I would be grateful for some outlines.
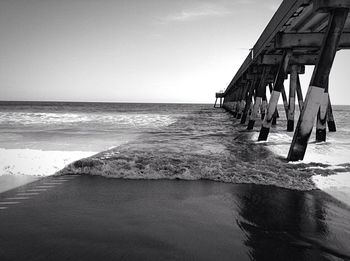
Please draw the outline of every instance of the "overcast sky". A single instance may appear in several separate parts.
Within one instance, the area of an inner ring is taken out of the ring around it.
[[[96,101],[119,102],[213,102],[215,91],[225,89],[276,10],[282,0],[194,0],[124,0],[0,0],[0,100]],[[337,55],[331,77],[330,92],[334,104],[350,104],[349,99],[348,73],[350,54],[343,51]],[[307,88],[311,69],[303,79],[303,89]]]

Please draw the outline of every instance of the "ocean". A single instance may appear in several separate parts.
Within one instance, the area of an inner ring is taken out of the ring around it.
[[[289,163],[285,160],[292,138],[292,133],[286,133],[286,120],[281,106],[277,127],[273,128],[267,142],[256,142],[260,124],[257,120],[255,129],[249,132],[229,113],[221,109],[214,109],[211,104],[144,104],[122,103],[81,103],[59,102],[0,102],[0,175],[47,176],[55,174],[76,173],[130,179],[175,179],[192,180],[205,179],[233,183],[251,183],[265,185],[273,185],[284,188],[302,190],[309,190],[319,188],[326,190],[332,188],[335,196],[344,201],[349,200],[350,174],[350,106],[334,106],[334,114],[338,132],[327,134],[327,142],[313,143],[314,135],[310,140],[305,159],[301,162]]]

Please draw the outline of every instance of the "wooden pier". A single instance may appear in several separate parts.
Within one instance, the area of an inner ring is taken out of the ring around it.
[[[287,126],[286,131],[294,132],[293,140],[287,157],[289,161],[303,160],[308,142],[316,120],[316,141],[326,141],[326,125],[328,124],[329,131],[336,131],[329,94],[332,86],[328,86],[330,72],[337,51],[343,49],[350,49],[350,20],[349,16],[350,0],[284,0],[276,12],[223,94],[224,101],[222,106],[240,120],[241,124],[246,124],[249,113],[250,113],[247,129],[254,129],[259,110],[263,119],[258,139],[260,141],[267,140],[271,126],[276,123],[278,116],[277,105],[281,95],[287,119]],[[299,75],[305,73],[305,65],[314,65],[313,74],[304,100],[301,89]],[[300,116],[295,127],[295,105],[297,99],[300,112]],[[289,86],[289,98],[285,94],[284,81],[289,77],[290,82]],[[270,100],[266,100],[266,91],[270,91]]]
[[[224,93],[222,92],[217,92],[215,96],[216,96],[216,99],[214,104],[214,108],[218,107],[217,106],[217,102],[219,98],[219,107],[221,108],[223,106],[223,102],[222,102],[224,97]]]

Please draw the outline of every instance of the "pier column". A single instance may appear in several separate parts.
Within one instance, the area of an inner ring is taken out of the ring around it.
[[[260,106],[262,102],[262,97],[256,95],[254,105],[251,113],[249,122],[247,128],[247,130],[252,130],[255,124],[255,120],[257,116]]]
[[[253,100],[250,104],[248,116],[250,117],[253,111],[254,104]],[[255,99],[255,94],[256,90],[254,90],[253,99]]]
[[[243,111],[245,107],[246,101],[245,103],[245,99],[242,99],[240,102],[239,112],[237,116],[237,119],[241,119],[242,117]]]
[[[265,83],[266,71],[264,67],[263,72],[256,90],[255,100],[253,108],[247,128],[247,130],[252,130],[255,124],[255,121],[257,117],[258,113],[262,103],[262,98],[265,90],[266,93],[266,85],[265,87],[266,81]]]
[[[236,101],[236,115],[235,117],[237,118],[239,113],[240,103],[240,98],[241,88],[240,86],[237,90]]]
[[[246,100],[244,109],[242,113],[241,121],[240,122],[241,124],[245,124],[249,109],[250,109],[250,105],[252,101],[252,98],[255,85],[256,79],[255,77],[252,81],[251,79],[249,86],[248,91],[246,94]]]
[[[326,33],[322,45],[317,64],[316,64],[305,100],[303,108],[299,118],[295,133],[294,132],[293,140],[288,155],[288,160],[291,161],[303,160],[307,146],[308,141],[311,134],[315,118],[317,113],[327,84],[330,71],[331,70],[340,39],[348,13],[348,9],[341,8],[341,9],[331,9]]]
[[[299,109],[301,113],[303,106],[303,100],[304,102],[303,98],[301,86],[300,81],[299,75],[297,75],[297,86],[296,90],[298,101]]]
[[[277,123],[277,118],[279,118],[279,115],[277,107],[276,107],[275,111],[273,115],[272,121],[272,125],[276,125]],[[272,83],[269,83],[269,87],[270,95],[272,94],[273,90]]]
[[[233,96],[233,104],[232,113],[235,118],[237,115],[237,92],[235,89]]]
[[[229,91],[229,93],[228,91],[224,97],[223,104],[223,108],[226,110],[231,112],[232,100],[232,91]],[[218,92],[216,95],[217,99],[219,95],[219,94]]]
[[[329,98],[328,103],[327,116],[327,120],[328,128],[329,132],[336,132],[336,127],[334,119],[332,107],[329,95],[328,93],[328,100]]]
[[[298,75],[297,70],[297,65],[293,65],[291,68],[290,79],[289,99],[288,115],[287,130],[289,132],[293,132],[294,128],[294,124],[295,104],[295,94],[296,92]]]
[[[285,90],[284,83],[281,90],[282,99],[283,101],[284,111],[285,109],[286,118],[288,121],[288,115],[289,107],[287,97]]]
[[[271,127],[274,114],[277,107],[277,105],[281,91],[283,87],[283,85],[285,78],[287,69],[292,52],[291,50],[287,50],[289,51],[285,51],[281,62],[278,70],[274,85],[274,90],[272,91],[268,106],[266,115],[263,122],[260,132],[258,140],[260,141],[265,140],[267,140],[268,135]]]
[[[262,103],[260,111],[261,111],[261,120],[263,120],[265,116],[267,107],[267,103],[266,90],[266,85],[265,88],[265,92],[262,98]]]
[[[316,128],[316,142],[321,142],[326,141],[326,126],[327,114],[329,97],[328,92],[328,85],[329,79],[326,84],[326,86],[324,92],[322,96],[321,101],[317,115]]]
[[[246,89],[246,86],[242,86],[240,89],[239,94],[238,100],[239,98],[238,105],[238,112],[236,117],[237,119],[241,119],[242,115],[242,112],[244,107],[242,108]]]

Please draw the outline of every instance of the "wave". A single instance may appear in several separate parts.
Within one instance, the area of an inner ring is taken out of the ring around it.
[[[315,185],[311,177],[316,174],[329,175],[337,173],[337,169],[328,168],[323,164],[305,164],[301,163],[292,165],[285,162],[271,155],[267,156],[263,162],[261,159],[254,162],[245,162],[234,156],[220,153],[221,148],[205,148],[207,153],[194,152],[190,153],[184,153],[180,151],[166,152],[151,150],[141,150],[134,148],[122,147],[100,153],[94,156],[76,161],[57,173],[58,175],[73,174],[78,174],[95,175],[107,177],[130,179],[176,179],[191,180],[206,179],[210,180],[234,183],[250,183],[268,185],[273,185],[290,189],[307,190],[316,189]],[[346,167],[346,171],[350,171],[350,167]]]
[[[129,127],[129,126],[136,127],[160,127],[172,124],[176,120],[169,115],[155,114],[151,114],[147,113],[143,114],[136,114],[126,113],[122,114],[112,113],[107,114],[105,113],[61,113],[47,112],[43,113],[37,112],[0,112],[0,124],[3,124],[4,126],[11,125],[49,125],[62,124],[66,125],[69,124],[79,124],[90,123],[104,125],[116,124],[120,127],[124,126]]]
[[[271,151],[269,145],[254,142],[254,132],[241,131],[242,125],[233,124],[229,114],[217,114],[211,110],[189,117],[185,117],[170,125],[157,131],[149,132],[143,135],[136,140],[118,147],[72,163],[57,173],[57,175],[76,174],[95,175],[114,178],[135,179],[175,179],[194,180],[203,179],[234,183],[250,183],[266,185],[273,185],[290,189],[309,190],[316,188],[312,175],[329,175],[337,173],[338,168],[331,168],[332,164],[308,163],[299,162],[292,164],[288,163],[283,157]],[[350,170],[350,166],[341,166],[342,170]],[[277,142],[282,137],[277,137],[273,143]]]

